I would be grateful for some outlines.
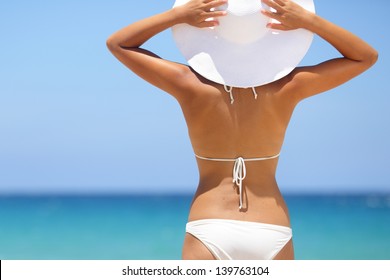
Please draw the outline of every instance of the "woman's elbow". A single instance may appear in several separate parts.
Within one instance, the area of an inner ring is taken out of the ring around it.
[[[373,49],[367,54],[365,61],[368,67],[368,68],[372,66],[377,62],[379,55],[377,50]]]
[[[377,52],[374,48],[372,55],[371,56],[371,62],[373,66],[378,60],[379,56],[378,50]]]
[[[363,72],[369,69],[370,68],[377,62],[378,58],[378,52],[374,49],[368,50],[370,51],[365,52],[364,56],[361,57],[361,59],[357,60],[354,61],[357,62],[356,66],[360,69],[359,72]]]
[[[113,35],[111,35],[106,41],[106,45],[108,49],[112,52],[113,52],[119,48],[120,48],[120,44],[117,41]]]

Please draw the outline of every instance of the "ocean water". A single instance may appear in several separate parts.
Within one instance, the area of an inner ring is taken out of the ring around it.
[[[122,196],[0,196],[0,259],[23,259],[32,260],[47,259],[74,260],[93,259],[135,260],[150,259],[162,260],[171,259],[180,259],[185,227],[191,196],[182,195],[158,196],[122,195]],[[286,197],[292,221],[296,259],[335,260],[350,259],[377,260],[390,259],[390,195],[322,196],[318,195],[291,195]]]

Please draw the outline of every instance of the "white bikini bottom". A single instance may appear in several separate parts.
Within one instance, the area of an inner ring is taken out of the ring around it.
[[[221,219],[205,219],[188,222],[186,226],[186,232],[192,235],[203,243],[217,260],[270,260],[274,258],[292,238],[292,230],[288,227],[277,225],[235,220]]]

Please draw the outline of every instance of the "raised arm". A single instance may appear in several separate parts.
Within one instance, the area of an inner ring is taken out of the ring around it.
[[[263,11],[263,13],[271,18],[278,20],[280,23],[269,24],[268,27],[279,30],[291,30],[299,28],[304,28],[316,34],[329,43],[341,53],[342,57],[329,60],[314,66],[296,68],[289,76],[294,92],[299,100],[329,90],[342,84],[362,73],[373,65],[377,61],[378,55],[377,51],[364,41],[350,32],[330,22],[323,18],[304,9],[292,1],[286,0],[263,0],[264,3],[276,10],[275,12]]]
[[[209,11],[212,9],[226,3],[226,0],[219,0],[215,1],[209,0],[192,0],[184,5],[176,7],[160,14],[155,15],[132,24],[120,30],[109,37],[107,41],[107,45],[110,51],[126,66],[136,74],[150,83],[173,95],[179,100],[182,96],[184,91],[190,86],[187,77],[192,75],[189,67],[162,59],[153,53],[140,48],[149,39],[159,33],[179,23],[185,23],[200,27],[210,27],[218,24],[217,18],[226,14],[220,11]],[[209,18],[214,18],[214,20],[205,20]]]

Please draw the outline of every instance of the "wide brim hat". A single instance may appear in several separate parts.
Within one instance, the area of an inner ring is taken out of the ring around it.
[[[298,29],[290,31],[284,31],[274,30],[266,27],[267,23],[276,21],[267,17],[261,13],[262,9],[271,9],[259,0],[229,0],[227,4],[217,8],[219,10],[226,10],[228,15],[218,18],[219,26],[209,28],[199,28],[186,24],[179,24],[172,27],[173,36],[178,48],[184,56],[190,66],[200,75],[211,81],[228,86],[246,88],[264,85],[282,78],[289,74],[301,61],[307,52],[313,40],[313,33],[304,29]],[[315,12],[313,0],[295,0],[295,2],[307,10]],[[191,0],[176,0],[174,7],[185,4]]]

